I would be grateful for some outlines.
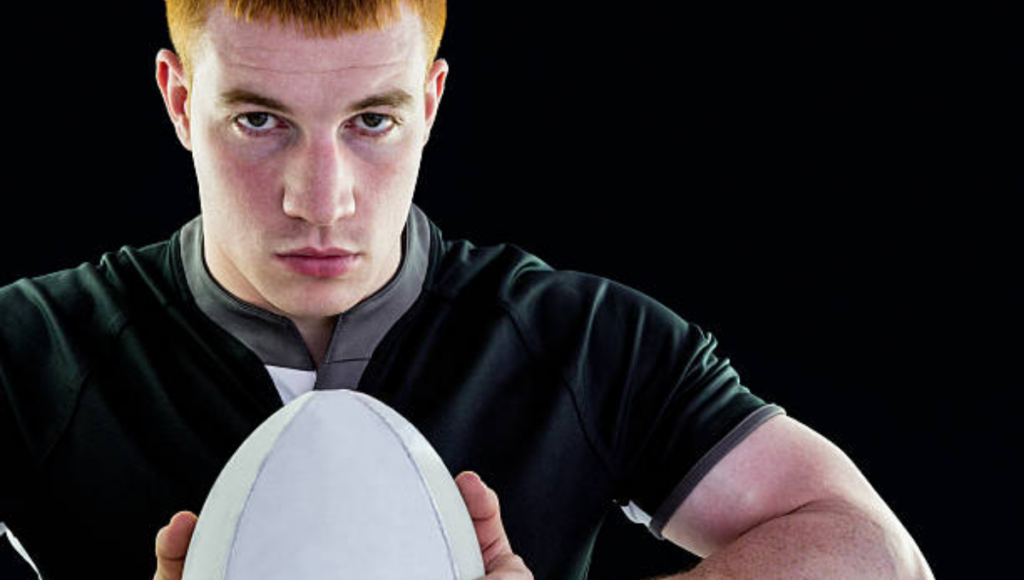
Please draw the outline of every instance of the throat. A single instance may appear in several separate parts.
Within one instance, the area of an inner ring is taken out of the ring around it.
[[[313,321],[294,321],[300,333],[317,370],[319,369],[322,364],[326,354],[337,318],[336,316],[326,318]]]

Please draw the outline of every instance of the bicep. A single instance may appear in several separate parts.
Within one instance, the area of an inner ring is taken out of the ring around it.
[[[788,416],[779,415],[770,419],[752,432],[717,463],[701,480],[668,520],[662,532],[663,536],[697,555],[705,556],[726,545],[745,532],[763,522],[792,512],[813,502],[837,499],[862,505],[869,509],[885,508],[881,500],[851,460],[837,447],[819,434]]]

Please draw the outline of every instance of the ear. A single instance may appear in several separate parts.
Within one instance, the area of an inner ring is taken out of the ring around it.
[[[184,70],[178,57],[175,53],[167,49],[163,49],[158,52],[156,60],[156,78],[168,112],[177,134],[184,147],[190,151],[192,150],[191,143],[190,105],[190,88]]]
[[[434,63],[427,75],[427,79],[425,87],[425,109],[426,131],[423,144],[425,145],[429,139],[432,126],[433,126],[444,90],[445,84],[449,69],[447,62],[443,59],[437,59]]]

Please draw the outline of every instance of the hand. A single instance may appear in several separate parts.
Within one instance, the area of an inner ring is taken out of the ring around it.
[[[477,474],[470,472],[464,472],[454,478],[472,519],[483,558],[486,575],[482,580],[533,580],[533,575],[521,558],[513,553],[501,520],[499,504],[497,494],[483,483]]]
[[[157,560],[157,569],[152,580],[181,580],[185,557],[198,517],[192,512],[184,511],[174,515],[168,525],[160,529],[157,535],[155,549]]]

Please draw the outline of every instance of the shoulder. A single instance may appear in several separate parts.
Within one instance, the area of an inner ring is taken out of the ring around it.
[[[170,294],[159,280],[164,275],[161,261],[167,258],[169,241],[138,249],[127,247],[103,255],[98,261],[44,275],[21,279],[0,288],[0,415],[17,417],[18,434],[5,434],[10,440],[19,439],[18,447],[37,460],[44,457],[74,410],[81,386],[98,363],[111,353],[132,315],[144,305],[159,306],[161,296]]]
[[[84,263],[76,267],[38,276],[21,279],[0,288],[0,342],[25,342],[15,338],[27,336],[38,337],[42,334],[60,334],[64,331],[91,334],[113,332],[122,323],[126,311],[148,302],[165,302],[176,293],[168,285],[172,277],[168,261],[170,240],[140,248],[126,246],[116,252],[106,252],[96,263]]]
[[[590,273],[554,268],[538,256],[514,244],[479,246],[465,240],[443,241],[434,278],[435,291],[463,308],[491,306],[503,309],[515,323],[524,339],[537,352],[551,352],[573,344],[595,356],[625,357],[634,355],[633,348],[645,348],[648,354],[667,349],[682,350],[697,348],[709,340],[697,325],[689,322],[654,297],[618,281]]]
[[[109,351],[121,331],[135,313],[145,310],[154,311],[172,295],[167,283],[168,271],[163,262],[167,257],[170,240],[138,249],[128,247],[102,255],[99,261],[39,276],[21,279],[0,288],[0,371],[9,388],[16,388],[26,392],[33,389],[60,389],[73,390],[95,361]]]

